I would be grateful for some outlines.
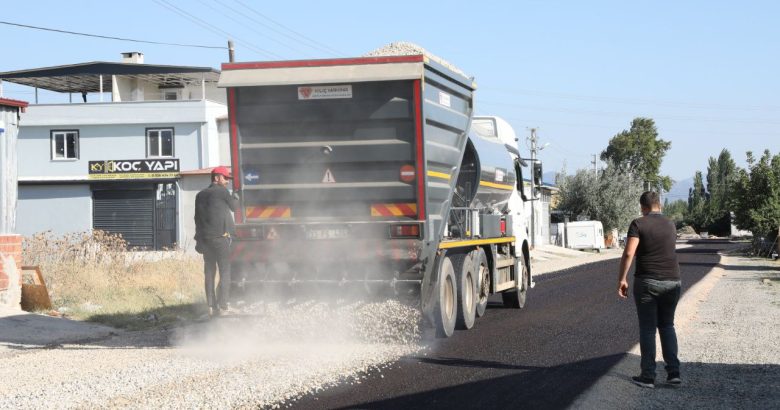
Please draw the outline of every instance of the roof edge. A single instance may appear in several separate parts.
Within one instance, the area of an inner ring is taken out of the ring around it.
[[[0,105],[5,106],[18,107],[24,109],[28,107],[29,103],[25,101],[11,99],[5,98],[0,97]]]

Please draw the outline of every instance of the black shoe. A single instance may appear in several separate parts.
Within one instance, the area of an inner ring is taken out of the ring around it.
[[[682,381],[680,377],[680,373],[678,372],[673,372],[668,374],[667,378],[666,383],[672,385],[678,385],[682,384]]]
[[[649,378],[645,378],[640,376],[636,376],[632,377],[632,382],[637,385],[641,387],[648,388],[653,388],[655,387],[654,380]]]

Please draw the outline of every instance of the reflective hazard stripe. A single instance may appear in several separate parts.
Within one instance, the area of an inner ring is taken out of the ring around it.
[[[259,206],[255,207],[246,207],[246,219],[264,219],[283,218],[287,218],[291,217],[291,208],[286,206]]]
[[[417,206],[413,203],[387,203],[383,204],[371,204],[371,216],[378,217],[390,217],[394,216],[397,217],[401,216],[406,217],[415,217],[417,214]]]

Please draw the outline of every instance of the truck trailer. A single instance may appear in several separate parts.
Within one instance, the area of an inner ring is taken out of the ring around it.
[[[525,220],[522,169],[527,166],[518,151],[514,132],[509,124],[497,117],[474,117],[474,81],[442,61],[425,54],[334,59],[223,63],[219,86],[227,88],[233,188],[241,200],[235,216],[237,236],[231,253],[234,287],[240,292],[258,286],[262,288],[308,286],[346,291],[349,286],[413,297],[439,337],[450,337],[456,328],[469,329],[484,314],[490,294],[500,293],[506,307],[523,308],[532,280]]]

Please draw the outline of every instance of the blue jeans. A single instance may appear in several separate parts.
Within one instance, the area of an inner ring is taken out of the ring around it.
[[[678,350],[677,339],[674,324],[674,317],[676,308],[681,292],[681,281],[666,281],[647,278],[636,278],[633,290],[634,297],[637,309],[640,332],[641,372],[641,377],[649,379],[655,379],[656,367],[656,328],[658,329],[667,374],[679,372],[680,363],[678,357]]]

